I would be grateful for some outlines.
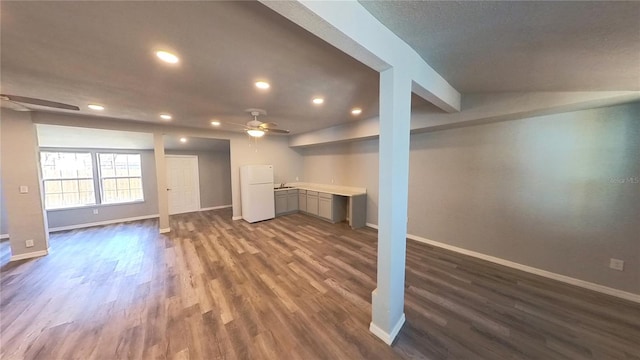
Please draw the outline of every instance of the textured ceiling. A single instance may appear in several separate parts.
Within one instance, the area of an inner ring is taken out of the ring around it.
[[[223,152],[230,153],[230,141],[228,140],[192,137],[188,137],[188,141],[185,143],[180,142],[179,137],[164,135],[164,145],[166,150],[193,151],[208,151]]]
[[[596,1],[360,1],[360,3],[385,25],[411,46],[459,92],[546,91],[603,91],[640,90],[640,2]]]
[[[158,122],[160,112],[172,113],[175,125],[208,127],[211,119],[216,118],[224,122],[246,123],[252,118],[242,110],[253,107],[265,108],[269,115],[263,121],[273,121],[295,133],[312,130],[377,114],[378,74],[257,2],[79,2],[2,2],[1,6],[1,75],[3,93],[48,99],[78,105],[82,113],[97,114],[86,108],[87,103],[105,104],[106,110],[99,115],[132,120]],[[160,48],[176,52],[182,58],[177,67],[158,62],[153,52]],[[268,80],[273,87],[264,93],[256,89],[253,82],[260,79]],[[317,95],[325,96],[324,106],[313,106],[310,99]],[[357,118],[349,113],[354,106],[363,108],[363,114]],[[243,131],[240,126],[223,125],[222,129]]]
[[[245,123],[251,118],[242,111],[250,107],[265,108],[270,115],[262,120],[278,122],[281,127],[299,133],[378,115],[378,74],[257,2],[135,2],[105,1],[37,2],[1,1],[0,6],[0,73],[3,93],[35,97],[79,105],[83,114],[159,123],[159,113],[168,112],[174,116],[173,125],[208,127],[211,119],[223,120],[222,130],[242,130],[228,123]],[[427,62],[460,92],[640,90],[640,2],[488,2],[378,1],[362,3],[372,14],[416,49]],[[177,67],[158,62],[152,53],[159,48],[175,51],[182,59]],[[267,93],[257,90],[253,84],[258,79],[268,80],[273,86]],[[97,114],[86,108],[87,103],[103,103],[108,109]],[[317,95],[325,96],[327,102],[321,107],[312,106],[310,99]],[[360,117],[352,117],[348,111],[356,105],[364,110]]]

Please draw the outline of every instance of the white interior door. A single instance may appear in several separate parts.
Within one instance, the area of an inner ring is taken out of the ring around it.
[[[174,214],[197,211],[201,210],[200,209],[199,174],[198,167],[198,160],[197,156],[183,155],[166,155],[167,182],[169,214]]]

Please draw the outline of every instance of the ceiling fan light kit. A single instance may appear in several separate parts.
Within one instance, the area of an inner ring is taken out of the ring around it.
[[[246,130],[247,134],[252,137],[261,137],[266,133],[262,130],[258,129],[250,129]]]
[[[278,129],[277,124],[272,122],[263,122],[257,119],[260,116],[266,116],[267,112],[262,109],[249,108],[244,111],[247,112],[252,116],[253,116],[253,120],[248,122],[244,125],[236,124],[245,127],[245,131],[250,137],[255,138],[259,138],[263,136],[268,132],[275,133],[288,134],[290,130]]]

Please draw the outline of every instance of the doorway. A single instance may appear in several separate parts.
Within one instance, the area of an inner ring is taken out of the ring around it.
[[[168,196],[168,209],[170,215],[189,212],[200,211],[200,193],[198,161],[198,157],[194,155],[166,155],[167,184]]]

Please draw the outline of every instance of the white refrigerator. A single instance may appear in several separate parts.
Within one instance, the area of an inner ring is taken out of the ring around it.
[[[275,214],[274,198],[273,169],[273,165],[243,165],[240,169],[242,216],[245,221],[251,223],[274,218]]]

